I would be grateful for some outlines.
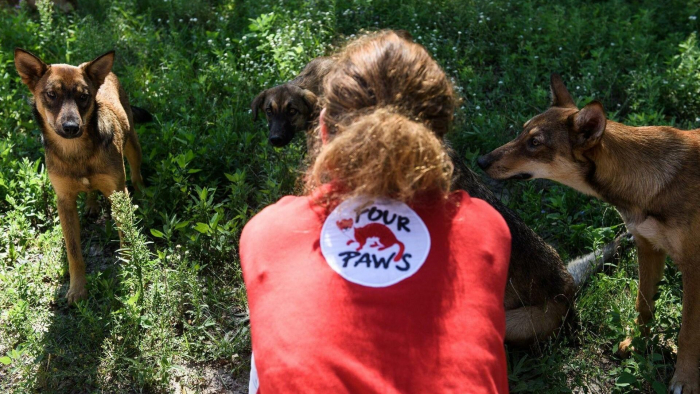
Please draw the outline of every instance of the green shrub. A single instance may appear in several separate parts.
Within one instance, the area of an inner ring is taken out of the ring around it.
[[[184,385],[191,391],[203,390],[212,369],[233,377],[246,370],[249,341],[246,299],[237,251],[238,238],[245,223],[260,209],[297,190],[305,143],[300,136],[285,150],[268,146],[264,122],[253,123],[249,104],[258,92],[293,77],[311,58],[330,53],[361,32],[385,28],[406,29],[433,54],[453,81],[461,99],[450,141],[467,162],[517,136],[523,123],[549,105],[548,74],[560,72],[579,105],[601,99],[611,119],[633,125],[664,124],[697,128],[700,51],[696,36],[700,6],[697,2],[611,1],[590,2],[411,0],[272,1],[194,0],[80,1],[77,13],[66,15],[45,7],[39,12],[0,6],[0,128],[0,392],[171,392]],[[71,309],[66,305],[67,267],[54,196],[44,166],[40,132],[31,117],[30,95],[14,69],[12,49],[19,45],[51,63],[83,63],[113,48],[118,52],[114,69],[134,104],[150,110],[156,122],[136,127],[144,154],[145,193],[129,198],[115,197],[112,213],[120,227],[107,215],[110,203],[103,198],[104,213],[97,223],[82,219],[83,253],[87,262],[89,298]],[[572,387],[601,392],[659,391],[672,372],[672,343],[679,331],[681,286],[678,272],[671,264],[659,295],[653,334],[628,361],[613,356],[614,346],[633,328],[636,282],[635,254],[629,252],[613,262],[581,292],[576,302],[579,329],[531,352],[508,349],[512,392],[570,392]],[[582,254],[607,241],[622,229],[620,218],[611,206],[550,181],[489,183],[522,218],[566,258]],[[119,252],[118,226],[125,235],[124,248]]]

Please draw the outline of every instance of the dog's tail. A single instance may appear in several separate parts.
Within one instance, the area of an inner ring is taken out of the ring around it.
[[[582,286],[588,278],[600,270],[606,262],[610,260],[614,255],[622,242],[631,238],[631,234],[628,232],[617,237],[611,242],[605,245],[600,249],[594,251],[586,255],[577,258],[571,261],[567,265],[567,270],[572,276],[577,287]]]
[[[137,123],[149,123],[153,121],[153,116],[146,110],[142,108],[135,106],[132,105],[131,108],[133,116],[134,122]]]

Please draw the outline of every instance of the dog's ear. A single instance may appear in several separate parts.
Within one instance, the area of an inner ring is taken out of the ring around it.
[[[258,117],[258,112],[261,107],[263,104],[267,94],[267,90],[264,90],[256,96],[251,104],[251,109],[253,112],[253,117],[254,115],[253,121],[257,121]]]
[[[561,77],[557,73],[551,74],[550,84],[551,98],[552,98],[551,105],[552,107],[571,108],[576,108],[576,105],[572,97],[568,91]]]
[[[573,123],[574,129],[574,133],[572,137],[574,147],[584,150],[590,149],[600,142],[606,127],[607,119],[602,104],[598,100],[590,103],[574,115]]]
[[[95,84],[97,89],[99,88],[111,71],[113,66],[115,56],[115,52],[112,50],[96,58],[90,62],[81,65],[87,75]]]
[[[35,89],[36,84],[47,71],[49,66],[36,56],[20,48],[16,48],[14,52],[14,63],[23,83],[28,86],[31,91]]]
[[[397,29],[392,31],[401,38],[411,42],[414,42],[413,35],[406,30],[402,29]]]
[[[318,100],[318,98],[314,93],[309,90],[303,88],[302,92],[302,96],[303,100],[309,109],[310,112],[314,112],[315,107]]]

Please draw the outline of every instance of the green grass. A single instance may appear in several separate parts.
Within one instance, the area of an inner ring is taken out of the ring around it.
[[[237,241],[244,223],[263,207],[296,190],[305,144],[298,138],[290,149],[274,149],[267,144],[264,123],[252,123],[249,105],[256,92],[290,78],[311,58],[329,52],[363,30],[398,27],[410,31],[439,61],[454,81],[462,98],[451,140],[468,162],[514,137],[525,121],[548,106],[548,75],[554,71],[561,73],[579,104],[601,99],[612,119],[632,125],[652,124],[694,128],[700,124],[700,46],[694,32],[699,28],[700,1],[559,1],[357,1],[99,0],[81,1],[76,15],[0,8],[0,182],[0,392],[174,392],[186,387],[188,392],[226,392],[245,384],[250,350],[246,301],[237,252]],[[69,279],[54,195],[44,169],[40,133],[31,116],[27,90],[14,70],[12,49],[20,45],[50,62],[82,63],[114,47],[118,53],[115,70],[134,103],[154,113],[156,123],[138,128],[144,155],[144,174],[148,187],[144,196],[116,202],[112,215],[121,217],[128,240],[120,251],[116,227],[106,211],[98,221],[82,220],[83,251],[88,265],[89,299],[69,308],[64,299]],[[650,340],[638,339],[639,353],[624,361],[615,356],[616,345],[633,325],[637,273],[634,252],[628,251],[587,284],[577,299],[579,329],[531,351],[508,349],[512,392],[662,392],[671,375],[680,320],[681,281],[677,270],[669,263]],[[504,183],[504,199],[566,259],[584,253],[620,231],[620,219],[612,207],[549,181]]]

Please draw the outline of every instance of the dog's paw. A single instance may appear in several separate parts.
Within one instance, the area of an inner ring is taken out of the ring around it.
[[[679,369],[677,369],[668,387],[668,392],[671,394],[696,394],[700,393],[699,384],[699,378],[698,367],[690,368],[691,372],[689,373],[684,373]]]
[[[630,355],[633,349],[632,342],[632,338],[631,336],[626,338],[626,339],[619,343],[618,348],[617,355],[622,358],[628,358]]]
[[[76,286],[70,288],[66,295],[69,304],[72,304],[78,301],[83,300],[87,298],[87,291],[85,287],[86,286]]]

